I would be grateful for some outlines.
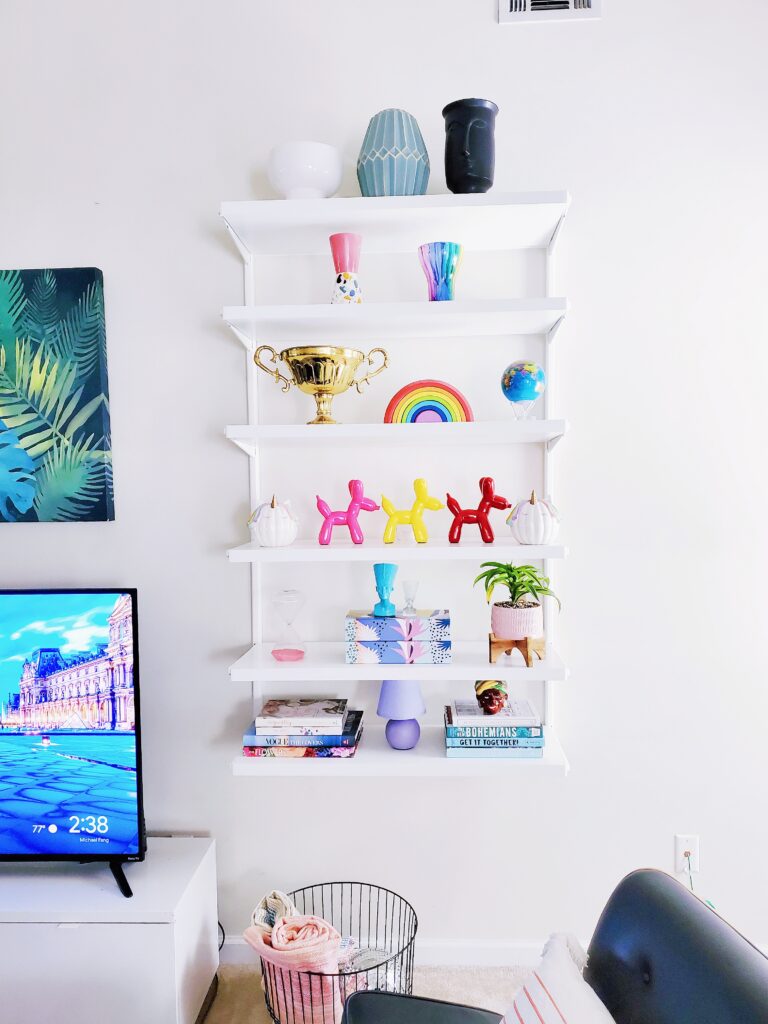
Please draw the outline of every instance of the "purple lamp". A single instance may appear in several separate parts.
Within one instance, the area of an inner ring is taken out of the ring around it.
[[[404,750],[412,749],[418,742],[420,735],[420,727],[416,717],[424,714],[426,710],[418,682],[411,680],[382,680],[377,711],[377,716],[389,719],[385,729],[385,735],[390,746],[395,749]]]

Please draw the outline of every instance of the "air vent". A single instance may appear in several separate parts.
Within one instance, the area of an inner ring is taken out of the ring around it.
[[[569,20],[579,21],[601,17],[602,0],[499,0],[499,23],[515,23]]]

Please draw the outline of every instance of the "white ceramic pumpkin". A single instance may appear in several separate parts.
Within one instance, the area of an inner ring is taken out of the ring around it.
[[[298,534],[298,520],[290,505],[290,501],[278,503],[273,495],[271,502],[262,503],[253,512],[248,521],[251,532],[252,538],[259,546],[270,547],[288,546],[294,542]]]
[[[545,545],[551,543],[556,537],[559,529],[560,517],[558,511],[552,503],[544,499],[538,499],[533,491],[530,498],[517,503],[506,520],[514,537],[521,544],[532,545]]]

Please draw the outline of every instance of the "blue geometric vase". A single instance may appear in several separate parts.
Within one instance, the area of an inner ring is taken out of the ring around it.
[[[425,194],[428,184],[430,168],[429,157],[416,119],[405,110],[391,108],[379,112],[372,117],[365,135],[357,163],[357,172],[362,196],[396,196]]]

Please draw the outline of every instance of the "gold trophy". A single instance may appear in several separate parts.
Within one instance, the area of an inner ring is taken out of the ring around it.
[[[302,346],[289,348],[278,353],[270,345],[261,345],[252,356],[256,365],[282,385],[282,390],[287,392],[293,384],[316,399],[317,417],[308,422],[312,424],[332,424],[336,422],[330,415],[333,396],[344,392],[354,385],[360,394],[363,386],[388,366],[388,355],[383,348],[372,348],[367,356],[359,350],[332,346]],[[364,361],[368,363],[368,371],[360,380],[355,379],[356,370]],[[278,372],[277,364],[282,361],[287,364],[291,373],[291,379]],[[382,362],[375,370],[370,358],[377,353],[381,356]],[[264,364],[260,357],[263,352],[270,353],[270,366]]]

